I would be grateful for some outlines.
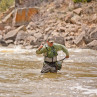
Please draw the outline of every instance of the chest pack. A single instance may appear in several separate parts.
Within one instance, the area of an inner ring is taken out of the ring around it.
[[[45,46],[47,51],[44,58],[44,61],[51,62],[56,62],[57,60],[57,55],[58,55],[56,50],[54,46],[52,46],[49,50],[49,48]]]

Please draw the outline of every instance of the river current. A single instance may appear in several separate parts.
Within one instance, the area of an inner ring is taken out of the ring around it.
[[[33,49],[32,50],[22,49],[18,47],[17,47],[12,49],[10,48],[0,48],[0,97],[97,97],[97,51],[86,49],[69,49],[70,54],[70,58],[63,61],[62,69],[57,73],[53,73],[41,74],[40,72],[43,65],[42,66],[43,60],[43,56],[41,55],[36,55],[35,51],[37,50]],[[64,52],[58,52],[59,54],[59,59],[65,56],[63,53]]]

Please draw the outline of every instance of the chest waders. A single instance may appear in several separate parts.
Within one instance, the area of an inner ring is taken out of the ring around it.
[[[51,52],[52,54],[53,52],[53,55],[50,59],[49,57],[49,53],[48,55],[49,50],[46,46],[47,51],[47,55],[45,56],[44,61],[46,63],[50,66],[52,67],[56,67],[56,70],[60,70],[62,67],[62,61],[57,61],[57,55],[58,55],[56,50],[55,49],[54,45],[53,47],[52,45]]]

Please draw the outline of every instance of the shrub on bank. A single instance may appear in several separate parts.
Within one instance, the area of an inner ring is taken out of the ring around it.
[[[91,2],[93,0],[74,0],[72,1],[76,3],[81,2]]]
[[[1,12],[6,11],[11,5],[12,7],[12,5],[14,2],[14,0],[0,0],[0,10]]]

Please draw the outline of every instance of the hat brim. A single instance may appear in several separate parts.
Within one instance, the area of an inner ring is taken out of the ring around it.
[[[55,42],[51,40],[52,41],[48,41],[51,43]]]

